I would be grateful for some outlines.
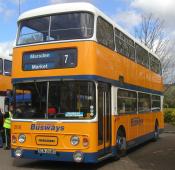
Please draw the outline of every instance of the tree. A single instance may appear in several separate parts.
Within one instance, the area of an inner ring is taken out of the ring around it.
[[[172,52],[174,47],[174,44],[170,41],[165,32],[164,23],[164,21],[157,18],[151,14],[147,15],[142,15],[142,17],[141,24],[137,27],[135,29],[135,35],[138,40],[139,40],[153,52],[157,54],[157,55],[160,59],[162,64],[163,77],[165,82],[168,83],[173,83],[175,80],[175,75],[172,70],[171,67],[172,69],[175,65],[175,59]]]
[[[168,108],[174,108],[175,106],[175,96],[174,98],[175,94],[175,85],[173,85],[169,87],[164,93],[164,106]]]

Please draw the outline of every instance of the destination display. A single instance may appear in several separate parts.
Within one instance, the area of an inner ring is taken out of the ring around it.
[[[72,68],[77,66],[77,49],[73,48],[69,49],[61,49],[50,51],[44,51],[34,52],[24,53],[23,58],[23,70],[27,71],[36,70],[46,70],[51,69],[68,68]]]

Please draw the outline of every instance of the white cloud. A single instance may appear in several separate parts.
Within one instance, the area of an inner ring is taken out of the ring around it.
[[[131,7],[139,10],[145,13],[151,13],[158,17],[162,20],[164,20],[166,29],[169,31],[174,31],[175,27],[175,23],[174,21],[175,15],[175,11],[174,9],[175,5],[175,1],[173,0],[133,0],[131,3]]]
[[[62,3],[77,2],[92,2],[92,0],[50,0],[50,2],[51,4]]]
[[[0,55],[1,57],[5,57],[9,56],[10,52],[11,53],[13,45],[13,42],[1,42],[0,45]]]
[[[13,8],[9,8],[9,5],[7,4],[14,4],[16,6],[20,5],[19,4],[19,0],[5,0],[7,1],[3,0],[0,0],[0,15],[3,16],[4,19],[7,20],[14,15],[17,11],[17,8],[16,10]],[[20,0],[21,5],[22,4],[26,2],[28,0]]]
[[[116,23],[120,25],[125,29],[131,32],[133,31],[132,29],[136,26],[140,24],[141,20],[141,18],[140,14],[133,10],[129,10],[127,11],[123,11],[119,12],[118,11],[116,15],[112,17]]]

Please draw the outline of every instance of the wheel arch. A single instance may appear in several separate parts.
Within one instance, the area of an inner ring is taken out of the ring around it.
[[[156,117],[155,124],[155,129],[157,125],[159,128],[159,122],[157,118]]]
[[[123,133],[125,137],[127,137],[126,128],[125,129],[124,125],[120,125],[117,130],[116,137],[117,138],[118,133],[121,132]]]

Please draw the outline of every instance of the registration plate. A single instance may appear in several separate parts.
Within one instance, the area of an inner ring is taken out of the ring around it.
[[[41,154],[56,154],[56,150],[52,149],[40,148],[39,150],[38,148],[38,153]]]

